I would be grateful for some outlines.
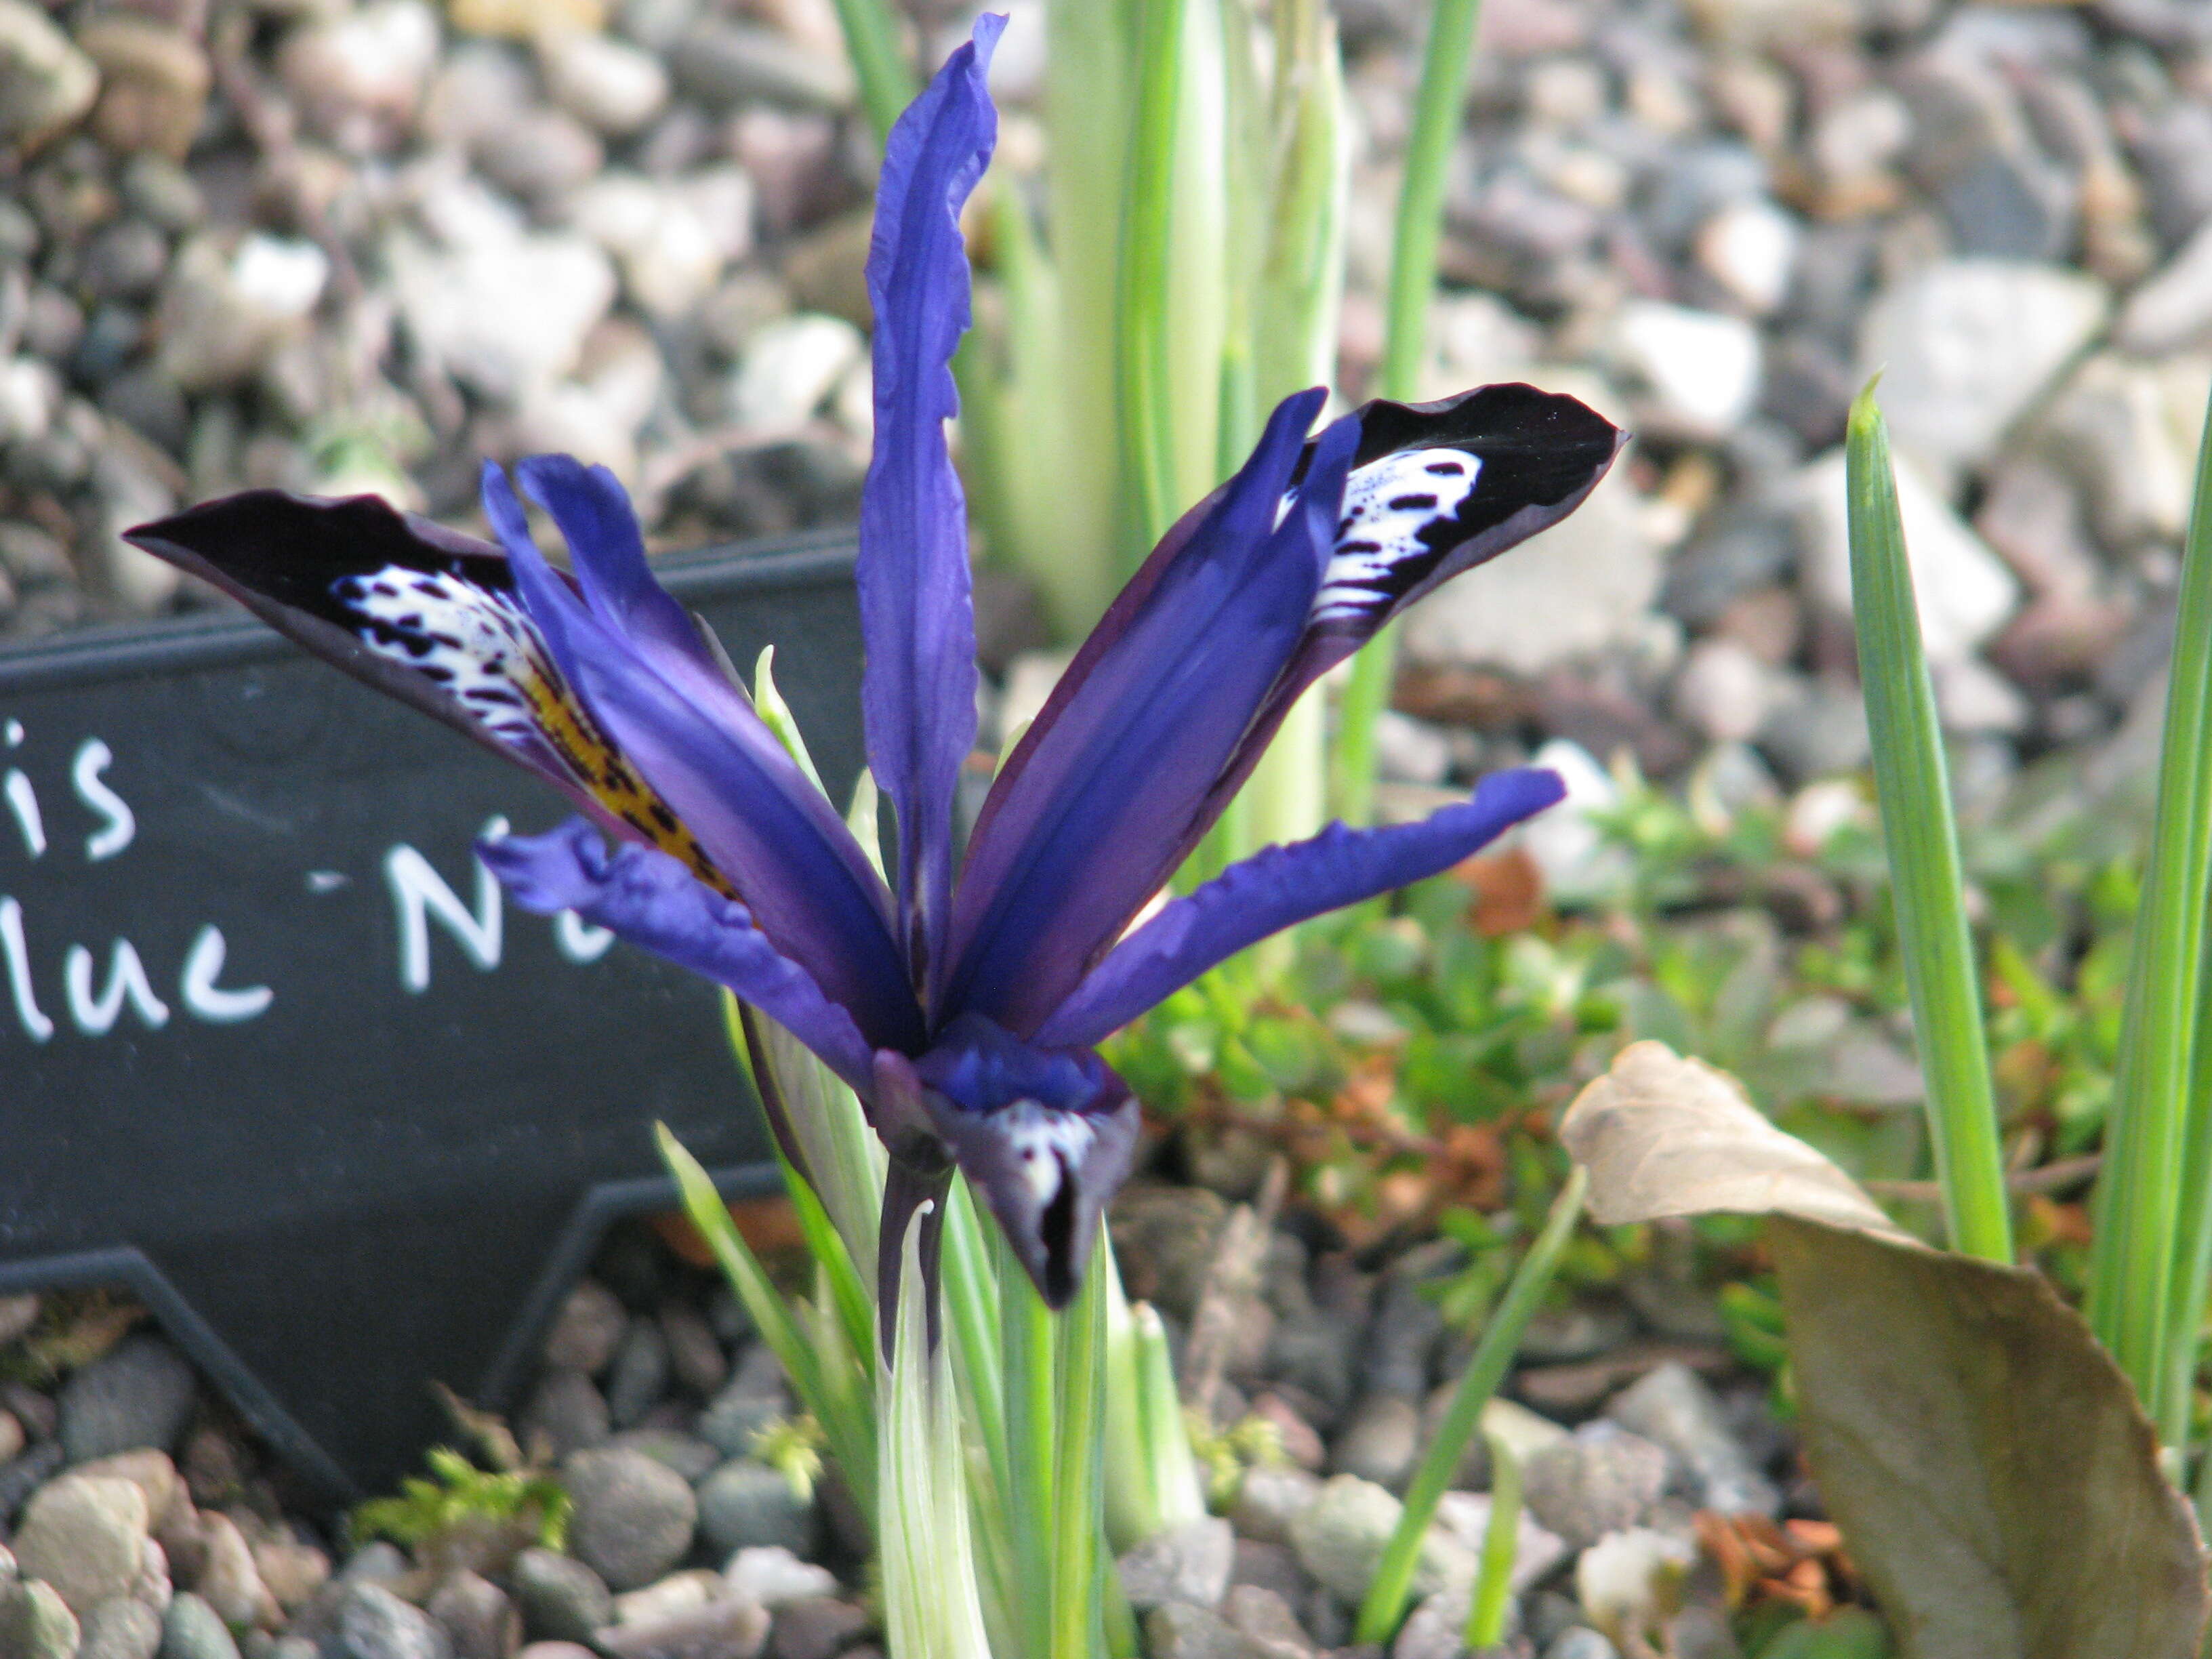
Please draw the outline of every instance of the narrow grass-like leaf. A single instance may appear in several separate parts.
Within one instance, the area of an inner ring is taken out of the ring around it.
[[[1435,0],[1398,203],[1380,387],[1382,396],[1404,400],[1416,396],[1435,282],[1447,168],[1457,134],[1479,12],[1478,0]],[[1334,781],[1340,811],[1348,823],[1363,825],[1372,822],[1375,776],[1374,728],[1389,698],[1395,664],[1396,629],[1385,627],[1354,659],[1340,709]]]
[[[827,793],[793,711],[778,690],[773,676],[774,645],[764,646],[757,660],[753,702],[763,720],[816,787],[827,798]]]
[[[1849,534],[1854,612],[1881,819],[1926,1090],[1931,1141],[1954,1248],[2000,1262],[2012,1260],[2011,1230],[1977,975],[1941,731],[1924,653],[1886,428],[1869,385],[1850,408],[1847,443]]]
[[[710,1176],[664,1125],[656,1125],[656,1139],[662,1159],[677,1182],[683,1209],[705,1241],[756,1327],[781,1364],[804,1407],[819,1421],[863,1516],[875,1516],[876,1441],[871,1401],[857,1398],[847,1381],[831,1376],[792,1310],[738,1231]]]
[[[1355,1636],[1358,1642],[1388,1643],[1400,1622],[1426,1534],[1443,1494],[1460,1467],[1480,1426],[1482,1410],[1496,1392],[1536,1310],[1580,1212],[1588,1182],[1587,1172],[1578,1164],[1553,1204],[1544,1226],[1522,1261],[1480,1338],[1432,1439],[1408,1484],[1399,1522],[1385,1548],[1358,1618]]]
[[[879,144],[919,89],[899,42],[898,25],[884,0],[834,0],[862,100]]]
[[[2212,1103],[2204,1097],[2212,1063],[2205,1033],[2208,879],[2212,879],[2212,419],[2209,419],[2200,449],[2193,506],[2184,554],[2152,833],[2135,931],[2115,1087],[2106,1133],[2107,1160],[2098,1205],[2093,1279],[2092,1322],[2110,1345],[2136,1322],[2113,1315],[2134,1294],[2137,1273],[2153,1273],[2156,1259],[2127,1256],[2129,1243],[2150,1245],[2118,1213],[2121,1206],[2144,1206],[2146,1188],[2171,1187],[2177,1231],[2161,1346],[2161,1374],[2146,1402],[2169,1449],[2185,1452],[2198,1344],[2205,1312],[2208,1268],[2212,1264]],[[2176,1153],[2170,1162],[2147,1162],[2171,1142]]]
[[[1048,384],[1063,407],[1063,451],[1052,483],[1063,504],[1067,546],[1037,550],[1036,559],[1082,558],[1117,576],[1133,569],[1147,546],[1125,496],[1126,472],[1119,405],[1120,301],[1127,193],[1137,109],[1132,72],[1142,0],[1047,0],[1047,119],[1051,185],[1047,216],[1060,319],[1058,356]],[[1060,623],[1073,633],[1090,626],[1095,611]],[[1119,583],[1110,577],[1102,581],[1098,610]]]
[[[1504,1641],[1507,1616],[1511,1607],[1511,1579],[1516,1559],[1522,1505],[1522,1483],[1519,1460],[1502,1436],[1486,1436],[1492,1471],[1491,1504],[1481,1543],[1478,1574],[1472,1595],[1465,1640],[1468,1648],[1480,1654]]]
[[[993,1659],[977,1595],[975,1566],[971,1547],[960,1423],[949,1355],[944,1345],[927,1343],[929,1285],[921,1269],[917,1243],[927,1206],[910,1222],[901,1248],[903,1258],[893,1353],[876,1390],[882,1409],[882,1468],[878,1485],[885,1505],[878,1535],[885,1626],[890,1652],[939,1659]]]
[[[1058,1421],[1052,1318],[998,1229],[990,1231],[1000,1290],[1000,1361],[1009,1477],[1006,1497],[1017,1581],[1025,1589],[1018,1603],[1024,1651],[1036,1659],[1054,1653],[1050,1588],[1054,1523],[1060,1498],[1055,1468]]]
[[[1100,1220],[1101,1239],[1075,1297],[1057,1321],[1054,1496],[1050,1521],[1049,1659],[1094,1659],[1104,1643],[1101,1494],[1101,1453],[1104,1376],[1104,1222]],[[1028,1301],[1039,1301],[1025,1278],[1018,1286]]]

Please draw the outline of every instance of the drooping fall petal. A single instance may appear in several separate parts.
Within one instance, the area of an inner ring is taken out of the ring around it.
[[[1169,904],[1115,947],[1039,1029],[1036,1040],[1043,1045],[1093,1044],[1236,952],[1285,927],[1432,876],[1464,859],[1506,830],[1562,799],[1565,787],[1552,771],[1522,769],[1486,776],[1468,802],[1442,809],[1419,823],[1353,831],[1337,823],[1307,841],[1265,849]]]
[[[729,989],[787,1028],[851,1085],[863,1089],[871,1079],[873,1062],[869,1042],[847,1009],[830,1000],[805,969],[782,955],[755,925],[745,907],[706,887],[674,860],[651,848],[626,844],[611,849],[588,822],[575,818],[541,836],[507,837],[479,843],[478,855],[525,908],[548,915],[565,910]]]
[[[830,806],[749,706],[702,708],[665,679],[623,634],[602,623],[537,553],[518,502],[497,468],[486,468],[486,509],[508,553],[520,591],[562,673],[630,764],[649,782],[699,843],[775,949],[805,968],[830,998],[847,1007],[872,1043],[913,1044],[921,1037],[920,1012],[889,931],[886,897],[866,857]]]

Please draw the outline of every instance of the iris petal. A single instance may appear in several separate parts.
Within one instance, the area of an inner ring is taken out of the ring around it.
[[[878,1055],[877,1092],[888,1104],[884,1115],[923,1123],[988,1204],[1048,1305],[1064,1307],[1079,1285],[1104,1206],[1127,1176],[1141,1114],[1125,1083],[1097,1055],[1085,1049],[1053,1050],[1022,1042],[988,1020],[969,1013],[954,1021],[919,1061],[885,1053]]]
[[[1006,20],[987,15],[888,135],[866,279],[873,311],[874,448],[860,502],[858,588],[866,656],[862,690],[869,761],[877,782],[896,807],[901,925],[908,961],[941,954],[950,910],[952,804],[960,769],[975,742],[977,678],[964,495],[949,453],[945,425],[958,410],[950,359],[970,320],[970,279],[957,215],[984,169],[996,138],[996,115],[985,86],[986,68]]]
[[[611,833],[661,847],[713,879],[713,865],[671,814],[623,760],[566,681],[520,598],[508,560],[496,547],[400,513],[374,496],[321,501],[270,489],[227,496],[127,532],[133,543],[222,587],[276,629],[368,684],[428,713],[540,776]]]
[[[706,888],[673,860],[650,848],[625,844],[611,851],[592,824],[574,819],[542,836],[503,838],[479,844],[478,854],[525,908],[544,915],[568,910],[639,946],[726,988],[785,1026],[856,1089],[866,1089],[873,1073],[870,1045],[849,1012],[829,998],[805,969],[779,952],[742,905]]]
[[[522,596],[565,676],[633,767],[650,782],[734,888],[757,925],[781,952],[804,966],[828,994],[849,1009],[873,1043],[914,1047],[921,1036],[920,1010],[887,927],[886,896],[860,849],[827,802],[750,708],[702,710],[663,678],[623,635],[605,626],[548,567],[532,543],[520,507],[497,467],[487,467],[484,485],[486,511],[507,550]]]
[[[994,789],[974,834],[957,899],[954,972],[936,991],[939,1015],[974,1009],[1018,1035],[1032,1030],[1065,996],[1205,831],[1205,798],[1302,635],[1321,571],[1316,532],[1324,539],[1336,516],[1334,499],[1281,514],[1281,501],[1303,434],[1322,400],[1318,392],[1295,396],[1277,410],[1255,453],[1128,617],[1071,696],[1047,707]],[[1316,477],[1313,495],[1328,495],[1328,480]]]
[[[1039,1029],[1036,1041],[1046,1045],[1086,1045],[1100,1040],[1232,954],[1280,929],[1438,873],[1467,857],[1510,827],[1562,799],[1565,788],[1555,773],[1518,769],[1485,777],[1468,802],[1443,809],[1419,823],[1359,832],[1336,823],[1304,842],[1267,848],[1168,905],[1113,950]]]

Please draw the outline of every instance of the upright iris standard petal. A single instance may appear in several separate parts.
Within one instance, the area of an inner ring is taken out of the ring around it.
[[[1115,947],[1038,1030],[1036,1042],[1051,1047],[1094,1044],[1233,954],[1285,927],[1438,873],[1469,855],[1507,829],[1563,799],[1565,788],[1555,773],[1519,769],[1486,777],[1468,802],[1441,810],[1420,823],[1358,832],[1337,823],[1306,842],[1267,848],[1166,907]]]
[[[829,996],[849,1009],[872,1044],[904,1047],[921,1039],[921,1013],[886,923],[882,886],[835,812],[755,714],[726,724],[672,687],[622,635],[603,624],[544,562],[532,543],[521,509],[496,467],[486,469],[486,509],[507,550],[521,594],[564,675],[627,757],[693,834],[776,949],[805,968]]]
[[[1318,543],[1335,520],[1336,503],[1322,468],[1289,513],[1281,504],[1301,438],[1322,398],[1317,392],[1285,400],[1248,463],[1073,696],[1033,723],[1023,767],[1001,777],[973,836],[957,897],[953,973],[936,991],[936,1011],[975,1010],[1018,1035],[1030,1031],[1058,1005],[1204,831],[1197,810],[1302,636],[1320,574]]]
[[[731,990],[787,1028],[855,1089],[866,1086],[873,1071],[870,1045],[848,1012],[830,1000],[805,969],[777,952],[743,906],[705,887],[674,860],[651,849],[629,844],[611,851],[591,823],[575,818],[542,836],[502,838],[480,843],[477,854],[525,908],[546,915],[566,910]]]
[[[858,583],[866,657],[862,693],[871,770],[896,810],[902,940],[909,964],[941,953],[951,907],[951,811],[959,770],[975,739],[977,682],[964,495],[948,451],[945,426],[958,407],[950,360],[970,319],[970,279],[957,215],[984,169],[996,137],[996,115],[984,83],[988,60],[1006,20],[987,15],[887,137],[866,278],[873,313],[874,450],[861,497]]]

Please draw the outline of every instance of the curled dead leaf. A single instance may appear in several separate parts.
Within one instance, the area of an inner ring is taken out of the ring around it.
[[[1680,1058],[1661,1042],[1632,1043],[1618,1056],[1608,1073],[1588,1085],[1564,1116],[1559,1135],[1571,1156],[1590,1171],[1589,1211],[1598,1223],[1610,1224],[1705,1213],[1788,1214],[1865,1232],[1899,1243],[1914,1243],[1842,1170],[1809,1146],[1778,1128],[1746,1098],[1734,1079],[1697,1060]]]
[[[2122,1372],[2051,1285],[2035,1273],[1929,1249],[1899,1231],[1837,1166],[1765,1120],[1723,1073],[1649,1042],[1631,1046],[1569,1109],[1560,1139],[1590,1173],[1590,1212],[1607,1224],[1723,1211],[1765,1215],[1779,1280],[1805,1451],[1830,1512],[1911,1659],[2196,1659],[2208,1609],[2203,1553],[2192,1510],[2159,1468],[2157,1438]]]

